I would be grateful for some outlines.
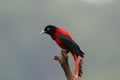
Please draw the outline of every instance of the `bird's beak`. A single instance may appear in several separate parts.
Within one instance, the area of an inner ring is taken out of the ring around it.
[[[41,31],[40,34],[46,33],[45,32],[45,31]]]

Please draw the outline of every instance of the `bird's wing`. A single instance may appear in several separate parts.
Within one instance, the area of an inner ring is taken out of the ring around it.
[[[77,45],[76,41],[75,43],[74,41],[63,34],[59,34],[59,38],[61,42],[62,40],[62,42],[66,47],[69,51],[74,52],[82,57],[84,56],[84,53],[79,49],[81,48]]]

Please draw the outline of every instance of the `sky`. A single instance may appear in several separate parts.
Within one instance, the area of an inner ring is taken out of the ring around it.
[[[54,55],[60,55],[60,49],[51,38],[47,35],[42,35],[38,34],[48,25],[51,24],[60,27],[64,28],[69,31],[72,35],[74,40],[78,43],[81,49],[85,53],[85,57],[83,67],[83,75],[81,80],[108,80],[119,79],[120,73],[120,36],[120,0],[33,0],[1,0],[0,3],[0,59],[0,80],[65,80],[66,78],[63,71],[60,66],[58,62],[53,60]],[[69,53],[69,61],[72,71],[74,70],[74,66],[73,59]]]

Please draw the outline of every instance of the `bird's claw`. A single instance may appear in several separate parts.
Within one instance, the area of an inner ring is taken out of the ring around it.
[[[69,50],[67,49],[63,49],[60,51],[66,52],[64,53],[69,53]]]

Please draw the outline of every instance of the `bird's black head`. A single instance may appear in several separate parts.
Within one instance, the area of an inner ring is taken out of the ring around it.
[[[52,38],[53,39],[54,39],[54,35],[55,31],[57,28],[56,26],[52,25],[47,25],[44,30],[44,34],[45,33],[51,36]]]

